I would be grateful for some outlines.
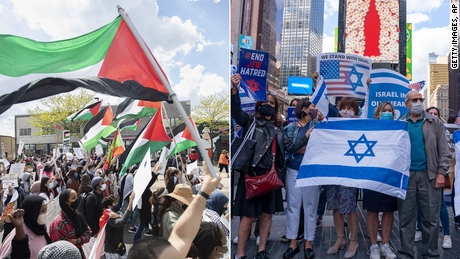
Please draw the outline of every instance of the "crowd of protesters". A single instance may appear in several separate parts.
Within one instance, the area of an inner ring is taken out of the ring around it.
[[[102,247],[103,258],[220,258],[228,253],[227,240],[229,234],[227,213],[228,199],[218,188],[221,177],[212,178],[204,162],[203,169],[197,168],[191,172],[186,172],[185,165],[188,161],[178,162],[183,171],[169,164],[167,170],[162,170],[160,163],[152,161],[151,179],[137,204],[133,204],[135,193],[133,189],[135,176],[139,168],[135,164],[120,178],[121,165],[117,165],[118,156],[107,162],[107,157],[94,156],[87,159],[79,159],[73,154],[69,153],[56,158],[49,155],[41,158],[37,155],[15,159],[9,166],[0,165],[2,176],[10,173],[11,166],[16,163],[25,163],[27,171],[18,180],[18,188],[8,185],[3,188],[2,216],[3,236],[0,251],[0,258],[87,258],[96,245],[98,239],[104,231],[105,235]],[[134,234],[132,242],[134,246],[127,252],[124,237],[125,229]],[[165,171],[165,187],[153,188],[160,171]],[[57,214],[51,219],[47,209],[52,204],[59,207]],[[195,180],[193,185],[187,179],[191,176]],[[199,189],[195,187],[192,195],[192,187],[199,185]],[[213,242],[209,243],[209,238],[213,238]],[[193,160],[199,159],[193,155]]]
[[[316,125],[324,120],[324,116],[308,98],[294,99],[290,106],[295,106],[295,115],[299,121],[288,124],[283,122],[278,99],[273,94],[267,93],[267,101],[256,101],[254,114],[247,113],[242,110],[238,87],[242,79],[239,74],[232,75],[231,116],[234,121],[234,135],[240,138],[243,144],[254,150],[248,159],[232,160],[232,173],[239,176],[232,214],[240,218],[237,232],[232,233],[233,242],[238,247],[234,259],[246,259],[245,248],[249,238],[253,221],[257,218],[256,231],[257,259],[270,258],[266,248],[267,239],[270,232],[272,215],[285,210],[280,189],[268,192],[254,198],[247,198],[248,189],[246,184],[249,178],[267,175],[273,162],[286,190],[286,232],[281,241],[291,242],[283,255],[284,259],[292,258],[301,251],[299,243],[305,241],[303,252],[305,259],[315,258],[312,244],[315,238],[316,227],[321,221],[327,203],[327,209],[332,211],[334,225],[337,239],[327,251],[328,256],[337,253],[348,246],[343,258],[354,258],[358,248],[358,225],[357,200],[359,189],[345,186],[317,186],[295,188],[296,180],[309,138]],[[445,177],[450,168],[449,161],[451,157],[446,138],[450,136],[439,116],[439,110],[434,107],[424,110],[423,105],[424,99],[418,91],[410,91],[405,97],[405,105],[410,111],[399,119],[407,122],[411,147],[410,176],[405,200],[370,190],[363,189],[363,209],[367,211],[366,222],[371,245],[368,250],[369,258],[377,259],[383,256],[388,259],[397,258],[397,252],[390,247],[389,243],[394,221],[394,212],[399,210],[400,240],[399,258],[414,258],[413,251],[414,241],[422,241],[423,255],[430,258],[439,258],[438,244],[439,224],[440,218],[444,231],[443,248],[447,249],[452,247],[449,229],[449,220],[442,193]],[[329,117],[367,118],[366,100],[360,103],[353,97],[337,98],[337,105],[329,104]],[[373,115],[374,119],[395,120],[395,109],[390,102],[381,102],[376,108]],[[350,230],[350,236],[344,235],[344,228],[347,224]],[[315,72],[313,76],[314,86],[319,74]],[[276,143],[276,154],[272,154],[272,146]],[[417,215],[419,215],[419,223],[416,230]],[[244,161],[245,165],[239,165],[240,161]],[[371,79],[366,82],[369,88]],[[348,214],[348,223],[344,220]],[[380,225],[382,234],[378,232]]]

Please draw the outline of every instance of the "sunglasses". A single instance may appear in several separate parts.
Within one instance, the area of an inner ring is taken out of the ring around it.
[[[414,103],[418,101],[423,102],[424,102],[425,98],[414,98],[412,99],[408,99],[408,101]]]

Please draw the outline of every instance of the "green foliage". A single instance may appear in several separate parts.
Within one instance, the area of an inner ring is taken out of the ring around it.
[[[34,110],[27,110],[28,114],[31,116],[29,122],[31,123],[31,127],[41,129],[32,135],[47,135],[54,134],[55,125],[63,126],[63,130],[69,130],[72,134],[81,136],[80,132],[80,128],[86,124],[87,120],[77,120],[73,122],[66,122],[67,117],[88,105],[92,102],[94,95],[90,92],[85,90],[81,90],[74,93],[61,94],[38,100],[39,104]],[[41,107],[45,106],[45,108]]]
[[[196,124],[201,124],[205,123],[208,128],[213,129],[225,126],[229,126],[230,119],[229,108],[229,92],[222,92],[207,97],[201,98],[200,103],[192,110],[192,115]]]

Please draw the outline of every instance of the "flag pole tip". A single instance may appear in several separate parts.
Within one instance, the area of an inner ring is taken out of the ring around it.
[[[118,11],[120,11],[120,8],[124,13],[124,9],[119,5],[116,6]]]

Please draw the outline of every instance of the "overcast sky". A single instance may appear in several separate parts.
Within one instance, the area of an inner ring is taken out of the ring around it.
[[[211,0],[192,1],[182,0],[121,0],[117,1],[97,0],[12,0],[0,1],[0,34],[10,34],[28,38],[39,41],[53,41],[71,38],[85,34],[113,21],[118,15],[116,5],[118,4],[126,10],[136,27],[165,72],[180,100],[191,100],[192,107],[198,104],[200,98],[223,91],[228,91],[229,73],[229,41],[229,1]],[[0,116],[0,135],[14,136],[14,115],[27,114],[26,110],[35,108],[38,102],[30,102],[23,104],[15,105]],[[95,94],[103,99],[104,103],[117,104],[124,99]],[[5,85],[0,83],[1,87],[9,87]]]
[[[416,82],[427,79],[428,54],[434,52],[439,55],[447,56],[450,48],[450,28],[449,24],[450,4],[450,0],[407,0],[407,23],[413,23],[412,53],[413,57],[413,78],[412,82]],[[325,0],[325,14],[324,27],[323,52],[334,52],[334,30],[338,23],[338,0]]]

